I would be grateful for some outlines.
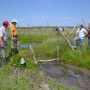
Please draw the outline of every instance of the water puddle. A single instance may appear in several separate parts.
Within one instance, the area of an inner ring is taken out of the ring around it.
[[[80,90],[90,90],[90,70],[88,70],[76,67],[70,65],[60,64],[40,64],[38,68],[41,70],[45,71],[45,72],[48,76],[57,80],[61,83],[66,86],[78,88],[76,89]]]
[[[34,47],[38,45],[38,43],[30,43],[30,44],[20,44],[20,49],[23,48],[29,48],[29,45],[31,44],[32,47]]]

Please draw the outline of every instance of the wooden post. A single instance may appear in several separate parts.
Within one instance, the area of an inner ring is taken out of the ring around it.
[[[70,36],[75,29],[73,27],[73,29],[68,36]]]
[[[43,63],[56,61],[60,59],[59,57],[58,59],[56,58],[52,59],[46,60],[38,60],[38,63]]]
[[[29,48],[31,49],[33,56],[35,63],[37,63],[34,52],[30,43]]]
[[[84,25],[84,26],[86,29],[87,31],[88,29],[85,24],[84,19],[83,18],[82,21]]]
[[[84,25],[85,28],[86,26],[83,18],[82,21]]]
[[[58,26],[59,34],[61,33],[61,34],[64,38],[67,43],[72,50],[74,50],[74,49],[69,41],[65,36],[61,30],[59,28]]]
[[[57,60],[59,60],[59,46],[56,46],[57,50]]]

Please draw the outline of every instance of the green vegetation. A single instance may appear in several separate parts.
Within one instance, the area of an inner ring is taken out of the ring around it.
[[[29,81],[30,80],[29,77],[29,72],[25,73],[23,70],[23,74],[21,71],[18,72],[19,69],[17,70],[10,66],[11,65],[6,66],[8,65],[5,66],[0,69],[1,74],[0,75],[0,90],[29,90],[30,87],[30,90],[32,90],[34,89],[30,86]]]
[[[62,85],[59,83],[55,84],[54,81],[43,76],[40,76],[37,68],[38,66],[33,61],[33,55],[30,49],[26,48],[21,49],[19,53],[17,54],[13,53],[13,55],[11,56],[9,55],[10,51],[10,37],[9,35],[9,39],[7,43],[8,44],[7,57],[7,61],[6,65],[0,68],[0,90],[46,90],[39,86],[38,85],[39,82],[41,86],[44,81],[44,84],[49,84],[51,90],[77,90],[75,89],[71,89]],[[59,56],[62,62],[69,64],[90,69],[90,57],[89,53],[90,51],[87,46],[87,38],[85,41],[85,45],[83,51],[79,45],[78,44],[78,48],[75,50],[71,50],[66,42],[61,35],[60,35],[52,29],[55,27],[50,27],[44,28],[44,27],[42,28],[18,28],[18,32],[20,35],[18,36],[20,43],[28,43],[26,44],[34,43],[38,43],[38,45],[34,47],[33,48],[35,55],[37,60],[44,59],[49,59],[56,58],[57,56],[57,54],[56,47],[59,46]],[[67,37],[70,41],[72,43],[73,43],[73,39],[75,36],[76,29],[72,34],[71,36]],[[64,33],[66,37],[68,35],[68,31],[70,33],[72,29],[71,27],[69,28],[65,28],[65,29]],[[23,57],[24,57],[26,62],[25,65],[21,65],[20,63],[20,59]],[[42,80],[42,77],[45,78],[43,82]]]
[[[82,67],[90,69],[90,61],[89,57],[90,59],[89,51],[90,51],[87,44],[87,37],[85,40],[85,44],[83,48],[84,48],[83,51],[79,42],[78,45],[77,49],[73,51],[74,50],[71,50],[66,42],[62,36],[57,33],[58,32],[53,31],[53,29],[49,28],[42,28],[44,29],[40,28],[42,29],[38,28],[40,29],[36,30],[35,29],[31,31],[30,29],[29,33],[31,33],[27,35],[27,33],[24,34],[21,32],[22,33],[19,38],[20,38],[20,41],[21,43],[25,41],[26,42],[27,40],[27,43],[39,42],[39,44],[35,47],[33,48],[36,56],[37,60],[44,59],[49,59],[56,58],[57,54],[56,56],[57,52],[56,54],[56,46],[59,46],[59,56],[63,62],[70,64],[72,64],[76,66]],[[68,36],[68,32],[69,34],[72,30],[72,28],[65,28],[64,35],[65,33],[65,35],[68,39],[71,43],[72,45],[73,43],[73,39],[75,36],[75,34],[77,29],[75,29],[71,35],[72,36],[67,37]]]
[[[42,42],[42,41],[47,39],[49,36],[40,34],[41,35],[37,34],[39,35],[33,34],[26,35],[24,34],[22,35],[20,35],[19,38],[20,42],[23,43],[38,42]]]
[[[0,68],[0,90],[48,90],[43,87],[45,84],[49,85],[49,88],[52,90],[61,90],[59,89],[64,90],[77,90],[75,89],[71,89],[68,87],[66,87],[57,82],[56,81],[44,76],[40,76],[37,71],[33,70],[32,72],[31,69],[25,69],[12,67],[12,66],[8,64],[9,65],[3,66],[5,67]]]
[[[26,44],[34,43],[38,43],[38,45],[32,49],[34,49],[34,52],[37,60],[44,59],[50,59],[55,58],[57,57],[56,46],[59,46],[59,56],[63,62],[70,64],[72,64],[76,66],[82,67],[90,69],[90,62],[89,58],[90,58],[88,45],[87,44],[87,37],[85,40],[85,44],[83,48],[84,48],[83,51],[79,42],[78,45],[77,49],[73,51],[74,50],[71,50],[66,42],[62,36],[63,35],[57,34],[59,33],[52,30],[56,27],[35,27],[37,28],[32,27],[30,28],[19,28],[18,30],[20,34],[19,37],[20,43],[28,43]],[[65,31],[63,32],[68,39],[71,43],[72,45],[73,43],[73,39],[75,36],[75,34],[77,29],[77,27],[69,37],[68,35],[72,30],[73,28],[70,27],[66,28],[65,26]],[[22,55],[26,58],[31,58],[29,59],[33,60],[32,54],[30,50],[24,55]],[[28,54],[28,52],[31,54],[30,55],[29,57],[27,56]]]

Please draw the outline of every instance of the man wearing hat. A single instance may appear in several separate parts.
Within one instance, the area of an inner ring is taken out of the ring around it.
[[[5,57],[6,59],[6,47],[7,35],[6,29],[9,25],[9,23],[6,19],[4,22],[3,20],[3,24],[0,28],[0,60],[3,64],[4,62]]]
[[[76,33],[76,38],[74,38],[74,49],[76,49],[77,45],[77,41],[80,41],[82,43],[82,47],[84,43],[84,39],[87,34],[88,34],[86,30],[84,29],[82,24],[80,25],[79,26],[79,27]]]
[[[17,46],[17,50],[19,50],[18,37],[17,38],[18,35],[17,34],[16,25],[18,21],[14,19],[13,18],[12,23],[10,26],[11,36],[11,54],[14,50],[15,46]]]

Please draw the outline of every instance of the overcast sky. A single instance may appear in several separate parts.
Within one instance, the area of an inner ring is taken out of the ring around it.
[[[16,19],[18,22],[19,26],[42,26],[40,25],[45,26],[47,26],[49,24],[51,26],[57,26],[55,25],[64,26],[76,26],[77,24],[81,24],[83,23],[82,19],[84,20],[86,25],[88,25],[89,22],[90,24],[90,0],[0,0],[0,25],[3,21],[4,20],[9,20],[10,24],[12,20],[12,19]]]

